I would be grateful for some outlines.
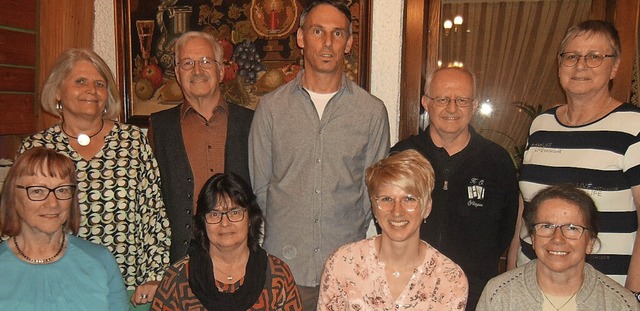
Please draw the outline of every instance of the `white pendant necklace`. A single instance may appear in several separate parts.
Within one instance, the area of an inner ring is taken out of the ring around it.
[[[78,144],[81,146],[87,146],[91,143],[91,139],[102,131],[104,127],[104,119],[102,119],[102,123],[100,129],[95,133],[91,135],[89,135],[82,133],[77,136],[73,136],[68,133],[64,130],[64,121],[61,127],[62,131],[69,137],[77,140]]]
[[[399,271],[396,271],[392,273],[392,276],[396,278],[399,278],[401,274],[400,273]]]

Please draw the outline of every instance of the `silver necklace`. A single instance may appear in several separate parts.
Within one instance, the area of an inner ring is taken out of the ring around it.
[[[62,123],[61,128],[64,133],[69,137],[77,140],[78,144],[82,146],[86,146],[90,144],[92,138],[98,134],[103,130],[104,126],[104,119],[102,119],[102,123],[100,129],[95,133],[91,135],[89,135],[82,133],[80,134],[76,137],[71,135],[64,130],[64,122]]]
[[[217,270],[223,274],[226,275],[226,279],[229,281],[233,280],[234,279],[233,275],[226,272],[222,270],[214,264],[214,270]],[[247,257],[243,262],[244,264],[242,265],[243,267],[247,265],[246,264],[248,260],[248,255]],[[233,271],[233,266],[231,266],[231,270]]]
[[[542,291],[542,292],[544,296],[551,305],[557,311],[561,310],[564,306],[566,306],[577,293],[577,291],[572,295],[571,296],[566,302],[559,307],[557,307],[553,304],[544,291]]]
[[[61,253],[64,247],[65,241],[65,234],[63,233],[62,237],[62,241],[60,247],[56,253],[52,256],[48,258],[44,259],[33,259],[26,255],[20,248],[17,242],[17,240],[15,236],[13,238],[14,244],[16,249],[21,256],[28,261],[35,264],[43,264],[51,262],[54,259],[58,257]]]
[[[233,276],[232,275],[227,273],[216,267],[215,269],[224,274],[227,275],[226,279],[230,281],[233,280]]]
[[[596,117],[602,113],[609,105],[611,101],[612,97],[610,95],[607,101],[603,107],[594,115],[589,119],[583,122],[580,123],[582,124],[586,124],[596,119]],[[573,126],[579,124],[574,124],[574,122],[570,120],[568,112],[569,110],[568,104],[567,106],[564,114],[566,120],[569,125]]]
[[[393,277],[398,278],[401,276],[401,272],[398,270],[396,270],[391,273],[391,274]],[[381,239],[380,241],[376,241],[377,249],[379,250],[381,247]],[[384,263],[384,261],[380,256],[378,253],[378,259]],[[385,265],[386,267],[386,262]],[[415,273],[415,268],[414,271]]]

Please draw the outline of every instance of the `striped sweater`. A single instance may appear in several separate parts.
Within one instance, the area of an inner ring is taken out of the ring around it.
[[[520,178],[520,187],[525,203],[525,209],[536,192],[549,185],[561,183],[570,183],[590,194],[601,214],[599,221],[600,231],[599,238],[601,243],[596,245],[594,254],[588,256],[587,261],[600,271],[624,285],[638,225],[638,219],[631,191],[631,187],[640,185],[640,109],[626,102],[604,117],[589,124],[578,126],[565,126],[556,119],[557,106],[538,116],[531,125]],[[518,256],[518,266],[535,257],[524,225],[520,234],[522,247]]]

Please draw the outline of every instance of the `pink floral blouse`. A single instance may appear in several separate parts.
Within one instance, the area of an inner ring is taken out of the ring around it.
[[[467,302],[468,280],[460,267],[427,243],[427,251],[423,263],[416,268],[408,283],[398,298],[394,302],[389,288],[384,270],[386,265],[378,259],[374,242],[375,237],[343,246],[330,256],[326,263],[322,277],[318,305],[318,310],[358,310],[464,310]]]

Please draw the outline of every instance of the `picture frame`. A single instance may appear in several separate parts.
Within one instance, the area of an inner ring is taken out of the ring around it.
[[[186,31],[197,30],[211,33],[222,43],[225,54],[225,76],[221,85],[225,99],[230,102],[254,109],[261,96],[291,80],[302,67],[302,54],[296,42],[296,34],[301,10],[313,0],[114,0],[116,20],[117,64],[116,70],[120,89],[123,95],[123,106],[122,121],[147,128],[150,113],[170,108],[182,102],[182,94],[175,80],[173,52],[173,43],[178,36]],[[353,43],[351,52],[345,55],[345,71],[348,77],[365,89],[369,89],[370,48],[371,32],[371,0],[347,0],[347,4],[351,10]]]

